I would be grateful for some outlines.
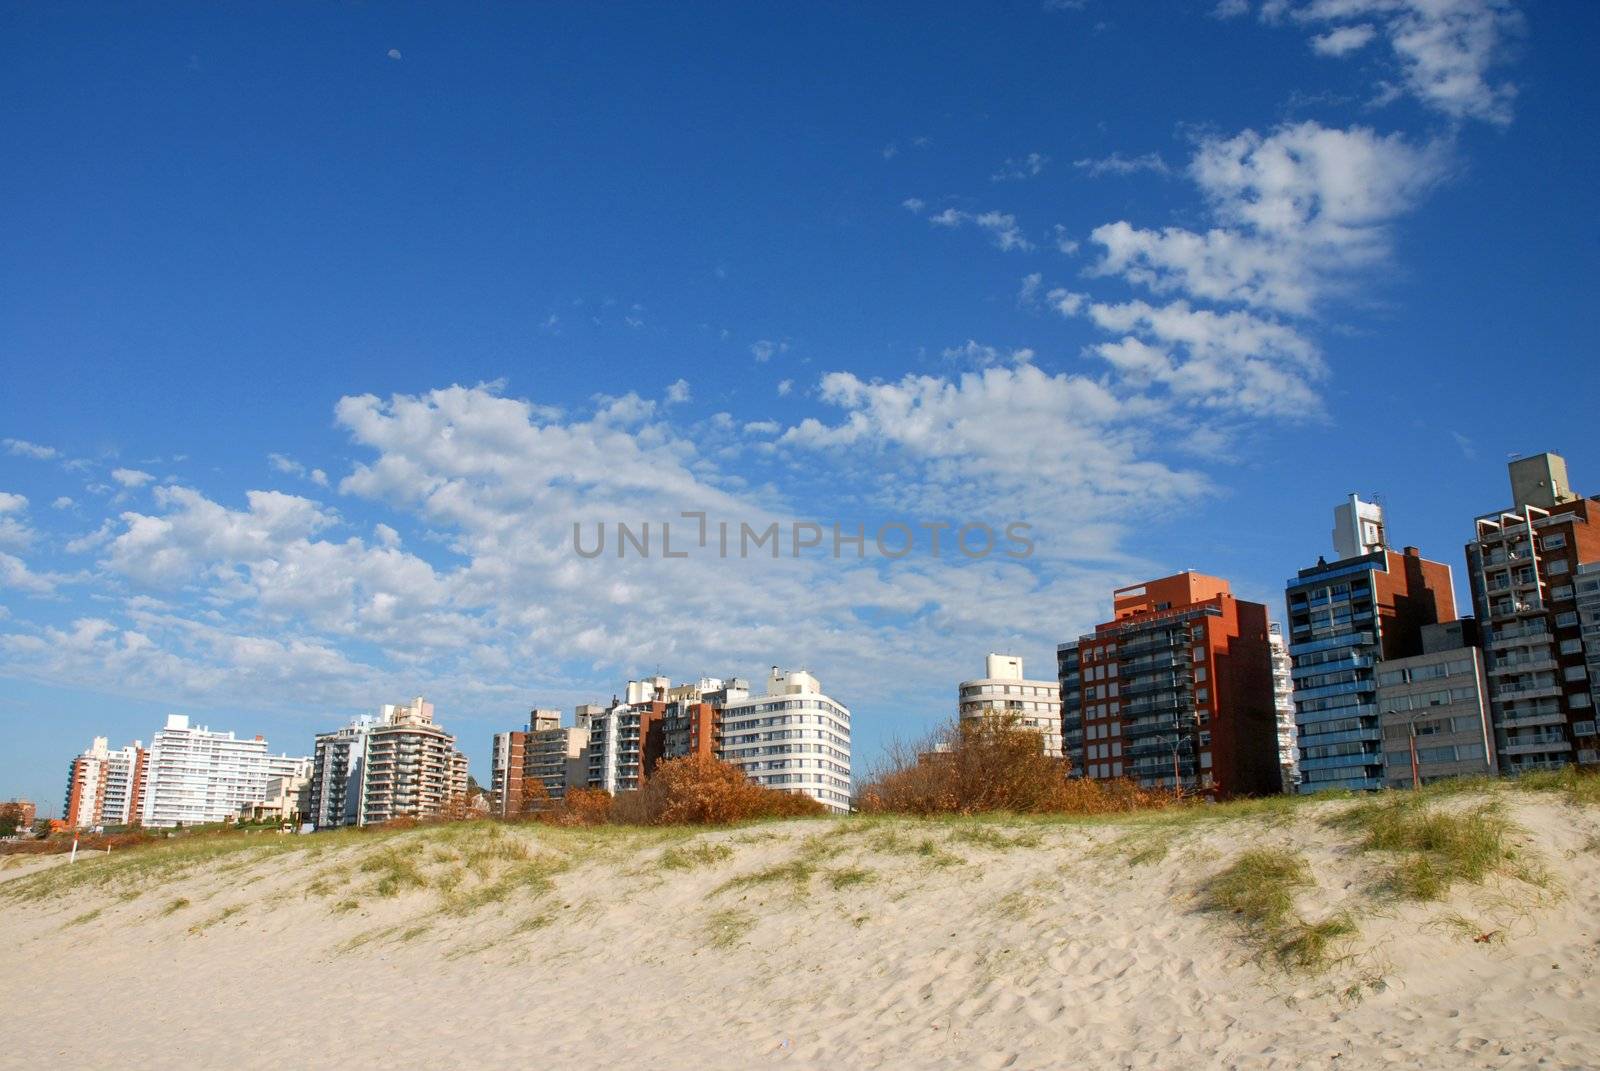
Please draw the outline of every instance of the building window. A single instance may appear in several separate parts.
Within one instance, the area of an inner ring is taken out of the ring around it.
[[[1566,535],[1563,533],[1554,533],[1544,536],[1540,541],[1542,549],[1546,551],[1565,547],[1567,543]]]
[[[1552,576],[1564,575],[1568,573],[1570,568],[1569,563],[1565,558],[1555,558],[1548,561],[1546,567],[1546,575]]]

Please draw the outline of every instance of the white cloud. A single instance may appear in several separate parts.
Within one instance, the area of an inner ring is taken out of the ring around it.
[[[137,489],[153,481],[155,477],[151,474],[140,470],[125,468],[117,468],[112,471],[111,476],[118,484],[128,489]]]
[[[8,590],[37,595],[48,595],[54,592],[58,583],[65,579],[55,574],[32,572],[22,560],[8,553],[0,552],[0,593]]]
[[[755,342],[750,346],[750,351],[757,362],[764,363],[770,360],[774,356],[786,353],[789,348],[788,340],[771,340],[763,339]]]
[[[1348,26],[1343,26],[1312,38],[1311,45],[1314,51],[1325,56],[1340,57],[1365,47],[1376,36],[1377,30],[1370,24],[1357,24]]]
[[[0,492],[0,545],[20,548],[29,546],[36,538],[36,534],[27,522],[28,498],[18,493]]]
[[[1184,300],[1157,307],[1140,300],[1117,304],[1095,303],[1083,310],[1100,329],[1123,336],[1119,341],[1093,347],[1093,351],[1119,371],[1132,386],[1164,385],[1183,403],[1263,417],[1303,418],[1321,415],[1321,405],[1316,387],[1327,373],[1317,348],[1290,326],[1240,310],[1223,312],[1193,308]]]
[[[1030,364],[965,373],[956,378],[912,374],[893,382],[866,382],[851,373],[835,372],[822,377],[821,399],[844,411],[844,420],[831,425],[810,417],[783,434],[782,442],[793,447],[834,451],[849,457],[887,451],[877,463],[895,470],[894,480],[883,492],[893,503],[918,513],[994,515],[1035,523],[1050,533],[1040,552],[1055,555],[1108,553],[1116,520],[1130,510],[1188,498],[1206,485],[1199,475],[1174,469],[1148,457],[1158,404],[1087,377],[1047,373]]]
[[[1098,177],[1106,175],[1127,175],[1143,171],[1148,171],[1164,176],[1170,174],[1170,169],[1160,154],[1154,152],[1132,157],[1125,157],[1118,152],[1114,152],[1108,156],[1100,158],[1087,158],[1074,161],[1074,167],[1084,171],[1092,177]]]
[[[1382,136],[1366,128],[1336,129],[1307,122],[1280,127],[1266,136],[1249,130],[1233,137],[1203,139],[1188,169],[1220,226],[1200,234],[1183,228],[1141,229],[1121,220],[1095,229],[1090,238],[1106,251],[1096,271],[1116,275],[1160,293],[1180,292],[1207,300],[1238,303],[1301,315],[1310,313],[1323,295],[1345,288],[1353,276],[1382,262],[1390,252],[1390,226],[1445,172],[1446,154],[1438,145],[1414,146],[1399,134]]]
[[[53,448],[14,438],[7,438],[0,441],[6,447],[7,452],[15,456],[21,456],[39,460],[51,460],[60,456],[59,451]]]
[[[397,61],[402,59],[402,54],[400,50],[392,48],[387,51],[386,56],[391,60]]]
[[[1031,362],[1035,356],[1035,351],[1030,348],[1020,347],[1007,351],[969,339],[963,345],[944,349],[941,354],[945,359],[957,361],[979,367],[987,367],[997,365],[1023,364]]]
[[[52,503],[52,508],[59,510],[71,508],[74,504],[74,500],[67,496],[58,496]]]
[[[920,214],[925,207],[925,202],[921,199],[913,197],[902,200],[902,207],[915,214]]]
[[[1508,41],[1521,33],[1525,22],[1514,0],[1265,0],[1259,11],[1265,22],[1290,22],[1313,28],[1329,27],[1312,38],[1312,47],[1323,55],[1344,56],[1360,50],[1381,32],[1398,66],[1399,84],[1381,87],[1379,103],[1407,92],[1424,105],[1456,120],[1477,119],[1500,125],[1510,123],[1517,87],[1511,82],[1492,79],[1491,71],[1504,60]],[[1242,2],[1227,2],[1215,13],[1239,14],[1248,9]]]
[[[1038,152],[1031,152],[1020,158],[1007,158],[999,170],[990,175],[990,180],[996,182],[1025,180],[1040,175],[1050,158]]]
[[[772,435],[777,433],[782,426],[775,421],[765,420],[744,423],[743,430],[748,433],[759,435]]]
[[[269,463],[275,471],[305,479],[319,486],[326,487],[330,484],[324,470],[313,468],[309,469],[301,463],[285,455],[278,453],[269,453],[268,457]]]
[[[665,396],[665,403],[670,404],[679,404],[688,402],[691,398],[691,391],[690,384],[684,379],[680,378],[668,386]]]
[[[1014,215],[994,210],[978,213],[969,212],[952,208],[948,208],[927,218],[931,225],[955,229],[969,223],[988,232],[995,246],[1004,251],[1028,251],[1033,249],[1033,243],[1027,239],[1021,230]]]
[[[785,379],[778,382],[776,390],[779,397],[786,396],[791,393],[793,386],[793,379]]]

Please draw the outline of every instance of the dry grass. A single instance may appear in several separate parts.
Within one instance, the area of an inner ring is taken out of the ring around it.
[[[1213,878],[1206,891],[1206,904],[1211,910],[1231,913],[1258,950],[1284,968],[1312,973],[1324,970],[1334,961],[1336,948],[1358,931],[1350,917],[1340,914],[1311,924],[1295,911],[1295,893],[1314,886],[1308,864],[1302,854],[1273,849],[1253,849],[1242,854],[1227,868]]]
[[[1496,800],[1456,808],[1437,804],[1434,798],[1407,793],[1359,805],[1330,820],[1331,826],[1361,832],[1360,851],[1384,853],[1390,857],[1384,885],[1385,892],[1402,900],[1437,901],[1445,898],[1457,883],[1479,885],[1491,874],[1503,874],[1540,886],[1547,880],[1539,867],[1520,858],[1512,836],[1514,829]]]
[[[736,909],[718,910],[710,916],[705,927],[706,938],[711,947],[724,949],[731,948],[740,942],[754,926],[755,920],[750,914]]]

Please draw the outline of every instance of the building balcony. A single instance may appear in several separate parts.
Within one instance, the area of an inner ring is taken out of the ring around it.
[[[1515,660],[1497,660],[1489,672],[1491,676],[1503,676],[1534,672],[1553,672],[1559,668],[1559,664],[1552,658],[1531,658]]]
[[[1561,734],[1549,734],[1534,738],[1522,737],[1514,741],[1508,742],[1499,747],[1500,754],[1510,756],[1550,753],[1563,753],[1572,751],[1572,744]]]
[[[1493,690],[1492,699],[1497,702],[1507,702],[1528,699],[1559,697],[1562,693],[1561,686],[1554,684],[1516,688],[1501,688]]]
[[[1560,710],[1553,710],[1529,714],[1503,717],[1495,723],[1496,728],[1507,730],[1522,728],[1536,727],[1546,725],[1564,725],[1567,717]]]
[[[1120,689],[1119,696],[1123,698],[1167,692],[1186,692],[1194,686],[1193,674],[1187,673],[1174,673],[1147,679],[1139,679],[1136,683],[1124,684]]]

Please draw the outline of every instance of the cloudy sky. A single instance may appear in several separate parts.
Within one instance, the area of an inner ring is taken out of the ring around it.
[[[283,13],[206,4],[136,17],[116,7],[8,5],[0,54],[0,360],[0,790],[58,807],[67,761],[95,735],[146,740],[169,711],[308,753],[313,736],[381,703],[426,693],[487,780],[488,737],[538,707],[607,699],[632,675],[760,677],[769,664],[809,667],[854,713],[858,763],[952,712],[954,687],[991,649],[1021,652],[1036,675],[1053,676],[1053,646],[1106,616],[1111,588],[1190,567],[1219,574],[1277,611],[1284,579],[1328,549],[1331,508],[1350,491],[1384,496],[1394,538],[1459,567],[1472,516],[1502,505],[1507,453],[1564,450],[1580,490],[1600,489],[1597,398],[1594,42],[1600,7],[1552,0],[1053,0],[1010,4],[522,7],[479,15],[365,4]],[[827,532],[819,551],[646,560],[574,554],[572,525],[680,521],[682,515]],[[966,558],[949,541],[963,524],[1031,525],[1033,556]],[[887,523],[954,526],[894,560],[871,553],[870,532]],[[868,556],[831,556],[832,525],[869,531]]]

